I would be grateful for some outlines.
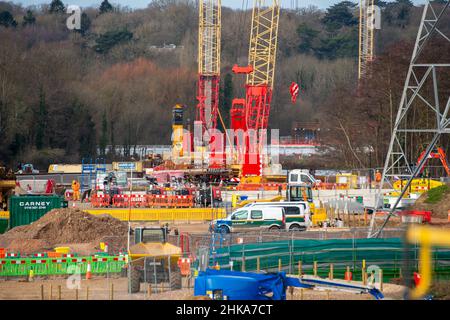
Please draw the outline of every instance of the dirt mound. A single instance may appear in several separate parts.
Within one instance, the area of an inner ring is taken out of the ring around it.
[[[18,251],[28,254],[40,251],[50,250],[57,246],[74,244],[74,247],[80,247],[80,244],[90,244],[84,247],[83,254],[89,254],[90,247],[94,252],[101,241],[105,241],[114,245],[114,247],[123,248],[126,244],[127,224],[108,215],[95,216],[77,209],[66,208],[64,209],[55,209],[49,212],[38,220],[29,225],[21,226],[15,228],[0,236],[0,247],[5,247],[11,250]]]
[[[429,196],[429,192],[423,193],[416,201],[411,207],[411,210],[426,211],[432,211],[432,218],[440,218],[447,219],[448,215],[448,211],[450,210],[450,190],[444,190],[437,201],[430,201]]]

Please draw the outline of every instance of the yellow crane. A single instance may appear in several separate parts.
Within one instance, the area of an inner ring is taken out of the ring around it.
[[[374,0],[360,0],[360,4],[359,9],[360,9],[359,18],[359,48],[358,71],[358,79],[362,78],[369,72],[368,67],[369,63],[373,61],[374,55],[374,37],[375,21],[374,23],[375,15],[375,11]]]

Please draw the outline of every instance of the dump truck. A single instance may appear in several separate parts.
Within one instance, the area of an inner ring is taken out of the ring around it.
[[[128,253],[130,260],[129,272],[130,282],[130,293],[136,293],[140,291],[140,285],[142,282],[153,283],[169,283],[171,290],[181,289],[182,285],[181,271],[178,265],[178,261],[182,254],[182,249],[167,242],[169,230],[167,226],[162,227],[139,227],[134,229],[134,233],[135,245],[131,246]]]

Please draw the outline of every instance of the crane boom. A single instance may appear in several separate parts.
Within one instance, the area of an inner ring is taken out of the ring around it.
[[[204,130],[215,129],[217,125],[218,102],[219,96],[220,67],[221,35],[221,0],[199,0],[199,14],[198,69],[198,85],[197,100],[198,100],[196,120],[201,122]]]
[[[231,112],[232,128],[235,130],[242,130],[248,133],[246,140],[241,148],[245,149],[241,175],[246,181],[253,182],[260,181],[262,174],[262,147],[261,143],[263,138],[258,130],[267,129],[274,82],[276,55],[280,7],[279,0],[272,0],[271,5],[266,6],[264,0],[254,0],[254,4],[253,8],[248,59],[249,66],[246,68],[240,68],[236,66],[232,69],[236,73],[246,73],[246,96],[245,103],[240,99],[234,99]],[[257,143],[250,141],[250,136],[257,132]]]
[[[264,0],[255,0],[252,16],[252,23],[248,58],[249,64],[253,68],[253,72],[247,74],[247,79],[246,83],[247,91],[247,101],[246,116],[248,129],[267,129],[274,79],[276,57],[279,14],[280,7],[277,0],[273,0],[272,5],[267,7],[264,6]]]

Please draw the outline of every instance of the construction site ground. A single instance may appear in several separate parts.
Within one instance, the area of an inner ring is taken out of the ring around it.
[[[36,279],[32,282],[20,281],[4,281],[0,280],[0,300],[42,300],[42,286],[45,300],[59,300],[59,293],[58,286],[61,286],[61,300],[82,300],[111,300],[111,288],[113,287],[112,299],[117,300],[193,300],[199,297],[194,297],[192,287],[173,291],[167,291],[167,289],[155,288],[151,289],[152,293],[149,295],[145,284],[141,284],[141,292],[134,294],[129,294],[127,288],[128,285],[127,278],[114,278],[94,277],[93,279],[87,280],[81,280],[80,288],[77,294],[77,290],[68,288],[67,283],[67,279],[62,279],[40,280]],[[287,300],[373,300],[373,297],[367,294],[356,294],[345,292],[331,291],[303,290],[303,294],[299,288],[295,288],[292,296],[288,290],[287,295]],[[399,285],[386,283],[383,288],[383,293],[387,299],[402,299],[405,287]],[[188,286],[185,280],[184,286]]]

